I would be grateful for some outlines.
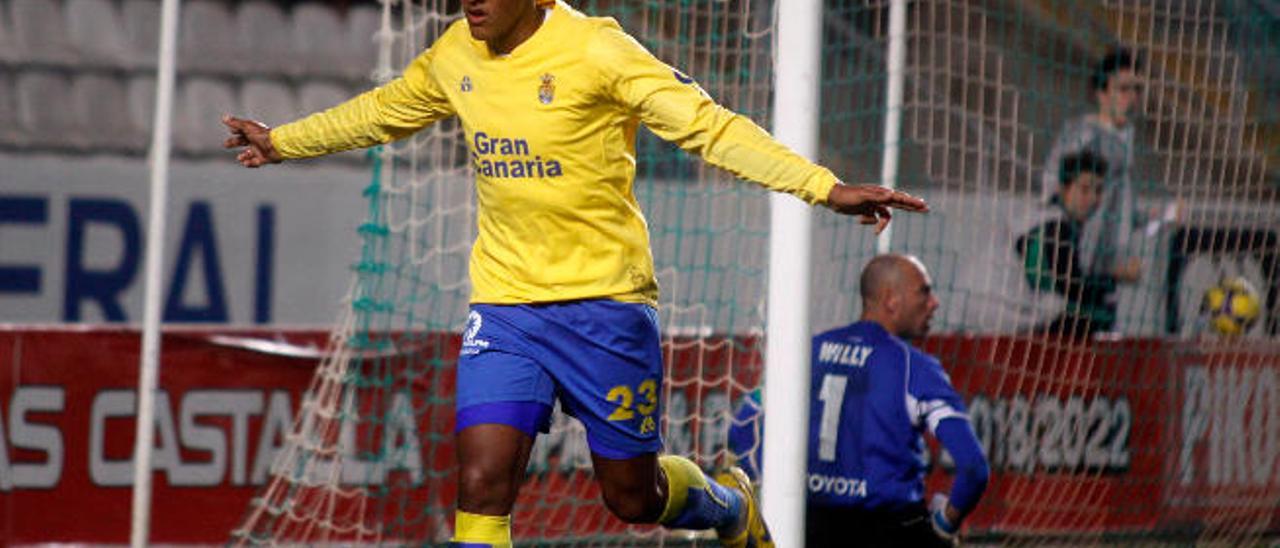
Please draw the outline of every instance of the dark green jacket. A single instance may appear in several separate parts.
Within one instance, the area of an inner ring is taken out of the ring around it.
[[[1033,291],[1057,293],[1066,299],[1067,307],[1063,315],[1071,319],[1088,320],[1088,332],[1109,330],[1115,319],[1111,308],[1107,306],[1107,299],[1115,291],[1116,279],[1108,274],[1086,274],[1081,261],[1079,251],[1081,226],[1062,211],[1060,215],[1039,225],[1017,238],[1015,245],[1016,252],[1022,257],[1025,277]]]

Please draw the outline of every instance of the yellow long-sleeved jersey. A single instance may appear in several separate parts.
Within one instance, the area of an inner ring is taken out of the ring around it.
[[[633,192],[636,131],[640,122],[661,137],[738,176],[815,203],[825,200],[837,177],[782,146],[751,121],[720,106],[688,78],[655,58],[610,18],[588,17],[560,2],[554,5],[538,31],[507,55],[493,55],[484,42],[472,39],[465,21],[455,23],[397,79],[338,106],[271,130],[273,145],[284,158],[311,157],[400,139],[438,120],[455,114],[461,119],[476,177],[479,207],[478,237],[469,260],[473,303],[506,304],[600,298],[657,304],[657,288],[646,223]]]

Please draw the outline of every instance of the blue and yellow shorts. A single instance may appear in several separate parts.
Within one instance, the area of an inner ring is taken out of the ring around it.
[[[564,411],[584,423],[591,452],[606,458],[621,459],[657,452],[663,444],[659,434],[663,369],[657,313],[650,305],[603,300],[513,305],[473,304],[464,333],[457,377],[457,431],[479,424],[507,424],[533,437],[548,430],[554,401],[558,398]]]

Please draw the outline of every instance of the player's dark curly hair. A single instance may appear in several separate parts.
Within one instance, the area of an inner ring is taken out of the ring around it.
[[[1112,50],[1105,55],[1095,67],[1090,79],[1091,91],[1105,91],[1111,76],[1116,72],[1123,69],[1138,71],[1142,66],[1142,60],[1138,54],[1128,49],[1120,47]]]
[[[1064,156],[1060,162],[1059,179],[1063,189],[1076,181],[1079,175],[1086,172],[1094,174],[1099,177],[1105,176],[1108,166],[1106,160],[1089,149],[1085,149],[1075,153]]]

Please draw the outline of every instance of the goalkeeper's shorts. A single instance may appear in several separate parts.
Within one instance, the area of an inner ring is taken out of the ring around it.
[[[657,313],[650,305],[603,300],[519,305],[472,304],[458,363],[457,390],[457,431],[479,424],[507,424],[532,436],[549,429],[551,409],[558,397],[563,410],[583,423],[592,452],[606,458],[621,459],[657,452],[663,444],[659,434],[663,372]]]

